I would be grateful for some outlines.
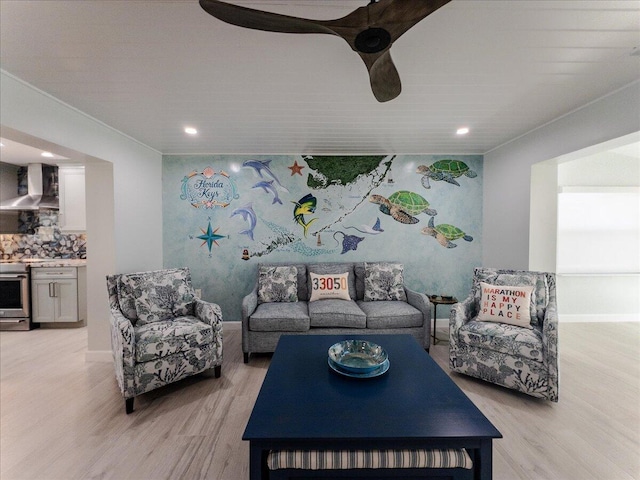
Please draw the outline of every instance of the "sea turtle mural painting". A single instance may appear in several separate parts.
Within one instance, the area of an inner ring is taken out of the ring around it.
[[[378,194],[372,194],[369,198],[370,202],[378,204],[381,212],[391,216],[395,220],[401,223],[408,224],[414,224],[420,221],[414,216],[424,212],[430,216],[437,215],[437,211],[431,208],[429,202],[417,193],[404,190],[393,192],[388,199]]]
[[[436,181],[443,181],[457,186],[461,186],[455,179],[463,175],[472,178],[477,176],[476,172],[470,170],[467,164],[459,160],[447,159],[434,162],[431,166],[421,165],[417,168],[416,173],[423,175],[421,182],[426,189],[431,189],[429,179]]]
[[[458,245],[452,242],[462,237],[465,241],[469,242],[473,241],[473,238],[457,227],[447,224],[434,225],[434,217],[431,217],[429,221],[428,226],[422,229],[421,233],[434,237],[441,245],[447,248],[454,248]]]

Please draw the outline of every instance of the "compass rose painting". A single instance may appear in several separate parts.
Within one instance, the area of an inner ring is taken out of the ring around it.
[[[239,198],[236,185],[233,179],[224,170],[216,171],[208,165],[202,172],[194,171],[183,177],[180,198],[188,201],[195,208],[199,208],[212,209],[218,207],[227,207],[233,199]]]
[[[219,231],[220,227],[213,229],[210,222],[209,222],[206,230],[201,228],[202,234],[194,238],[201,240],[203,240],[201,246],[207,245],[209,252],[211,252],[213,244],[220,246],[217,241],[222,239],[229,238],[229,237],[225,235],[221,235],[217,233]]]

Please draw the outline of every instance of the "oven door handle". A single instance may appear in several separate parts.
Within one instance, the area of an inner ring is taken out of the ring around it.
[[[6,273],[2,274],[0,274],[0,279],[20,279],[24,278],[24,279],[28,278],[28,274],[10,273],[8,274]]]

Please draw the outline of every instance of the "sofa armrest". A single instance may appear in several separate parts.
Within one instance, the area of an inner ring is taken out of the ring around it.
[[[249,317],[256,311],[258,304],[258,285],[257,281],[252,291],[242,299],[242,346],[244,354],[248,353],[249,346],[248,342],[249,322]]]
[[[558,345],[558,323],[557,306],[555,288],[550,290],[548,303],[546,307],[543,321],[542,330],[543,356],[550,370],[553,369],[555,372],[556,377],[557,375],[558,363],[557,361],[558,353],[557,349]]]
[[[459,329],[466,323],[468,323],[477,313],[477,306],[474,295],[472,293],[464,300],[453,305],[450,312],[450,321],[449,319],[450,334],[451,338],[456,337]]]
[[[132,367],[135,365],[134,355],[135,349],[135,334],[133,325],[130,320],[125,317],[119,310],[110,310],[111,345],[115,363]]]
[[[196,298],[194,302],[194,309],[196,318],[212,326],[215,333],[218,333],[222,331],[222,323],[223,319],[221,309],[219,305],[215,303],[209,302]]]
[[[417,292],[410,289],[405,286],[404,287],[407,299],[407,303],[420,311],[423,317],[424,339],[424,348],[429,349],[431,332],[431,303],[427,295],[422,293]]]
[[[135,334],[133,325],[130,320],[123,315],[120,310],[111,309],[109,318],[111,335],[111,343],[114,365],[116,379],[122,394],[126,398],[131,398],[136,396],[134,375],[135,359]]]

